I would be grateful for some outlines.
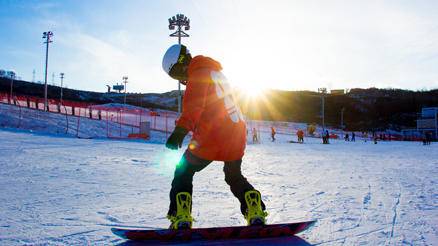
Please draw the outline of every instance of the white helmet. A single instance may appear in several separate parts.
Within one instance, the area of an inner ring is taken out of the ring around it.
[[[163,58],[162,65],[163,69],[166,73],[170,75],[170,72],[174,65],[180,63],[185,63],[189,61],[191,59],[187,59],[185,58],[191,57],[190,53],[186,46],[178,44],[175,44],[170,47],[166,52]]]

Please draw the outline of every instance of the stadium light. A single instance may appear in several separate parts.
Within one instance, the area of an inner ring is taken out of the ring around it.
[[[126,84],[128,83],[127,79],[128,81],[128,77],[126,76],[125,76],[121,79],[123,79],[123,83],[125,84],[124,89],[125,89],[124,98],[124,104],[126,104],[126,95],[127,91]]]
[[[342,107],[341,112],[341,130],[344,130],[344,115],[345,107]]]
[[[13,72],[11,72],[10,75],[11,80],[10,87],[10,93],[9,100],[9,104],[12,104],[13,98],[13,85],[15,77],[15,73]]]
[[[324,106],[325,102],[325,96],[327,92],[327,89],[325,88],[318,88],[318,92],[321,93],[322,103],[322,121],[323,131],[325,131],[325,104]]]
[[[51,37],[53,36],[53,32],[49,31],[45,32],[43,32],[43,37],[41,38],[45,39],[44,43],[46,44],[46,50],[45,69],[45,79],[44,98],[44,111],[47,111],[48,106],[47,97],[47,81],[48,63],[48,57],[49,43],[51,43],[52,42]]]
[[[176,14],[178,15],[172,17],[168,19],[169,25],[169,30],[175,30],[175,27],[177,27],[177,30],[171,34],[170,33],[170,37],[178,37],[178,44],[181,44],[181,38],[184,37],[189,37],[189,35],[185,32],[182,30],[183,26],[185,31],[191,30],[190,29],[190,19],[185,16],[182,14]],[[182,99],[181,88],[181,81],[179,81],[178,84],[178,113],[181,113],[181,103]]]
[[[60,102],[62,106],[63,94],[63,85],[64,73],[60,73],[61,85],[60,98]]]

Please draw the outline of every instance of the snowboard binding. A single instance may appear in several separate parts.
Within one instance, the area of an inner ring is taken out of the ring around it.
[[[171,222],[169,229],[190,229],[192,226],[193,219],[191,215],[191,208],[192,206],[191,201],[191,197],[190,193],[186,192],[181,192],[176,195],[177,210],[175,215],[167,215],[167,217]]]
[[[268,214],[267,212],[262,210],[261,201],[261,196],[259,191],[255,190],[251,190],[246,192],[245,193],[245,199],[247,207],[247,211],[245,215],[244,216],[247,222],[247,225],[265,225],[266,223],[266,218]]]

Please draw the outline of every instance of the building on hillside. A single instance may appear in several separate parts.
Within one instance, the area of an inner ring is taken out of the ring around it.
[[[330,94],[335,95],[341,95],[345,94],[345,90],[343,89],[333,89],[335,90],[331,90],[330,93]]]
[[[0,69],[0,77],[5,78],[11,78],[15,79],[16,77],[16,73],[13,71],[8,71]]]
[[[438,140],[438,107],[424,107],[426,108],[422,108],[422,111],[420,116],[418,120],[417,121],[417,129],[423,136],[427,133],[431,134],[434,140]]]

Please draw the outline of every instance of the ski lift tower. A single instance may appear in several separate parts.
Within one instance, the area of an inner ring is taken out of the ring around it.
[[[190,21],[187,17],[182,14],[176,14],[178,15],[172,17],[168,19],[169,23],[169,30],[175,30],[175,26],[177,29],[174,33],[170,34],[170,37],[178,37],[178,44],[181,44],[181,38],[184,37],[190,37],[187,33],[182,30],[184,26],[184,30],[186,31],[190,30]],[[181,84],[179,80],[178,85],[178,113],[181,113],[181,101],[182,97],[181,90]]]

